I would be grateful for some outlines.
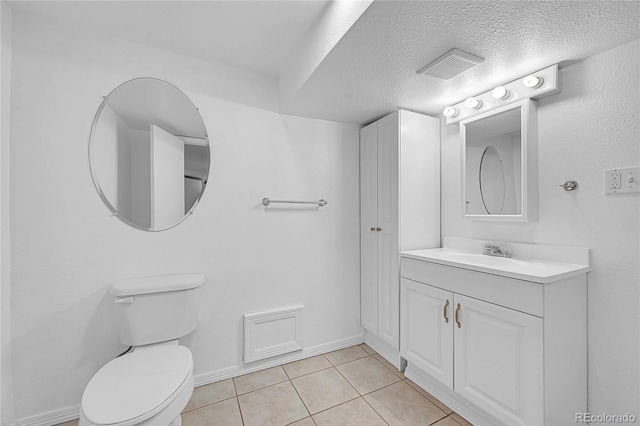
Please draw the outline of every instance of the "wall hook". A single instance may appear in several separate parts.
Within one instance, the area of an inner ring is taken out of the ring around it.
[[[575,181],[570,180],[565,182],[564,183],[559,185],[561,187],[566,191],[571,191],[575,190],[578,186],[578,183]]]

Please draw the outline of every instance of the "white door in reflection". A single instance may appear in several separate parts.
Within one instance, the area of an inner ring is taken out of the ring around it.
[[[151,229],[162,229],[170,227],[181,220],[185,214],[185,175],[184,142],[175,136],[155,125],[151,125],[150,135],[151,139],[150,159],[151,171]]]

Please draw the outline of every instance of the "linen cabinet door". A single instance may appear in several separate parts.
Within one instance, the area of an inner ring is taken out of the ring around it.
[[[544,421],[543,410],[543,320],[537,317],[490,303],[455,294],[453,312],[454,313],[455,377],[454,390],[505,424],[514,425],[542,425]]]
[[[378,247],[377,239],[378,215],[378,170],[378,150],[377,123],[373,123],[361,129],[360,138],[360,183],[361,221],[361,323],[364,328],[375,334],[378,333]]]
[[[453,390],[453,303],[454,297],[453,293],[424,284],[401,278],[401,354],[409,364],[427,373]]]
[[[398,182],[399,154],[398,150],[399,138],[399,128],[398,111],[378,120],[378,225],[379,229],[378,234],[378,337],[399,351],[399,295],[400,291],[399,254],[399,208],[398,199],[399,193]]]

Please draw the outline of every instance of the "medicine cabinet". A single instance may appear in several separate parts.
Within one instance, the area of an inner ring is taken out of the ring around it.
[[[538,217],[537,150],[537,102],[527,99],[468,119],[460,122],[462,170],[462,213],[465,218],[495,221],[536,221]]]

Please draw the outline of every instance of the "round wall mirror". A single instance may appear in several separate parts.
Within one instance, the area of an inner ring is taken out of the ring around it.
[[[95,185],[101,197],[114,214],[124,222],[136,228],[151,231],[160,231],[174,227],[192,213],[203,193],[207,183],[210,164],[210,149],[206,128],[198,110],[186,95],[176,87],[165,81],[153,78],[138,78],[126,82],[115,89],[104,99],[96,114],[92,127],[89,146],[90,168]]]

